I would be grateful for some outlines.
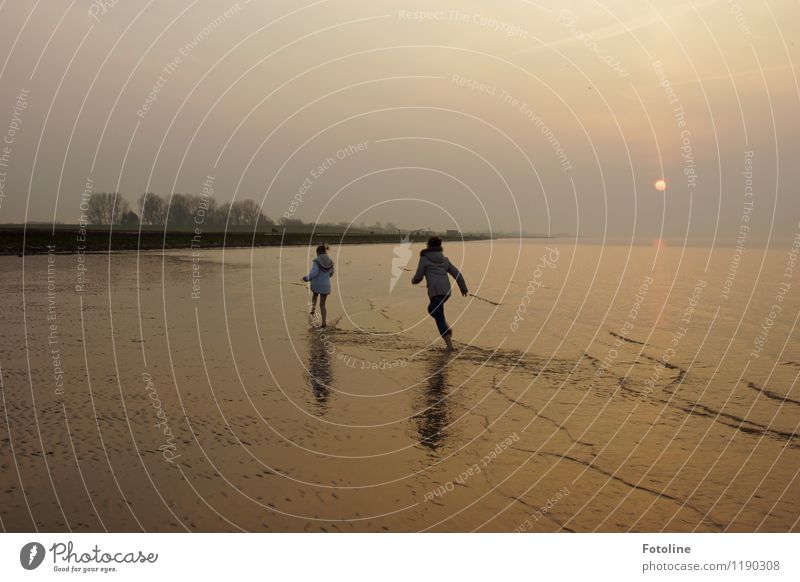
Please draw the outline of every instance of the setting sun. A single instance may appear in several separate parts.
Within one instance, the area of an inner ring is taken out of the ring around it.
[[[657,191],[662,192],[666,190],[667,185],[665,180],[661,179],[660,179],[655,182],[654,186]]]

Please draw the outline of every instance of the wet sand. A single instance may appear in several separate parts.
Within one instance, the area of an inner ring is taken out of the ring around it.
[[[784,278],[788,247],[748,252],[726,294],[732,249],[577,246],[564,240],[449,243],[445,252],[462,267],[472,292],[490,301],[454,296],[446,304],[458,351],[445,354],[425,309],[425,289],[410,286],[407,269],[391,292],[393,245],[341,246],[330,251],[337,265],[328,330],[317,330],[308,317],[308,293],[300,281],[311,259],[306,248],[272,248],[105,255],[75,256],[0,257],[3,308],[0,335],[2,390],[0,520],[5,531],[797,531],[800,517],[800,350],[795,329],[800,304],[796,288],[787,290],[765,338],[763,329]],[[416,267],[417,245],[406,269]]]

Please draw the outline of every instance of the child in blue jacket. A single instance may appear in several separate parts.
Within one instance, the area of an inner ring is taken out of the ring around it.
[[[331,279],[334,274],[334,263],[327,253],[327,245],[319,245],[316,249],[317,257],[313,260],[309,274],[303,277],[303,281],[309,282],[312,293],[312,305],[311,316],[315,314],[318,296],[320,301],[321,327],[324,328],[327,326],[327,316],[326,301],[328,296],[331,292]]]

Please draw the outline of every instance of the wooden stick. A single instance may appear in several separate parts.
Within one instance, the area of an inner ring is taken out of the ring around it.
[[[472,293],[469,293],[469,296],[496,306],[501,306],[502,304],[503,303],[499,303],[483,298]]]

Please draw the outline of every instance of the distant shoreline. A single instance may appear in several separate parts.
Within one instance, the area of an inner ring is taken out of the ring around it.
[[[138,227],[115,227],[93,226],[84,230],[77,226],[56,227],[54,231],[50,225],[23,226],[0,226],[0,255],[30,255],[47,254],[52,246],[54,252],[59,254],[104,253],[118,251],[146,251],[176,249],[206,249],[299,246],[317,245],[323,242],[333,244],[377,244],[396,243],[405,235],[395,234],[348,233],[334,232],[289,232],[255,231],[242,229],[214,232],[209,231],[196,234],[190,229],[173,229],[165,231],[159,227],[145,227],[140,232]],[[487,234],[466,234],[461,236],[441,237],[446,241],[467,241],[490,240],[497,238]],[[428,234],[409,234],[411,242],[421,242],[427,240]]]

